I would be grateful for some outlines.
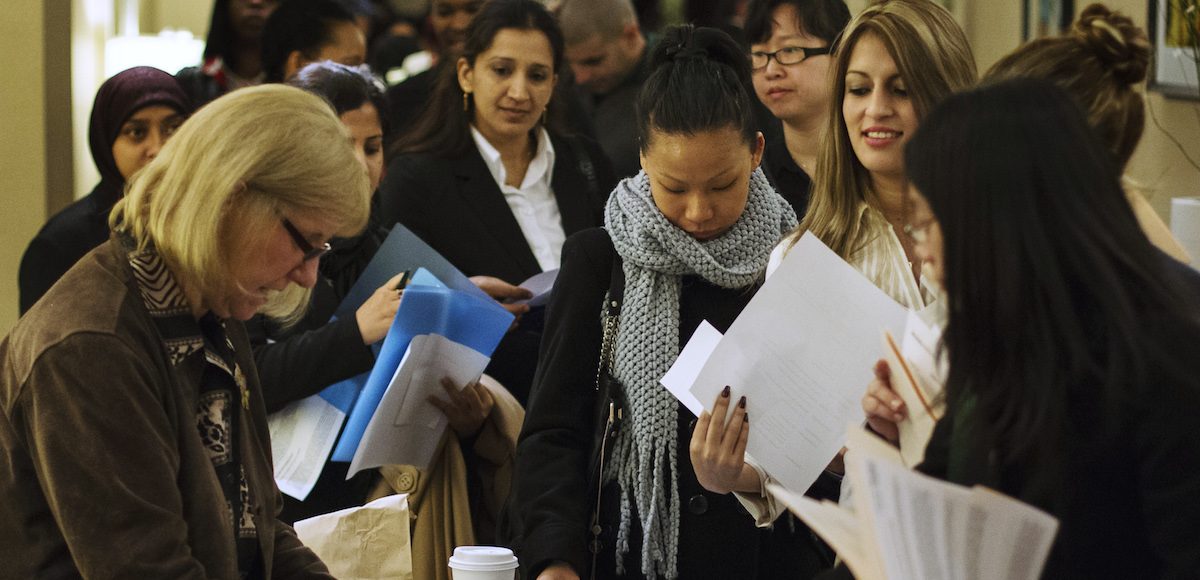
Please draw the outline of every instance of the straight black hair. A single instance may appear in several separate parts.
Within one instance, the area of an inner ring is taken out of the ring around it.
[[[289,84],[316,94],[325,99],[339,116],[346,112],[356,110],[369,103],[376,109],[379,119],[385,142],[390,133],[388,106],[384,85],[371,71],[367,64],[353,67],[330,61],[322,61],[309,64],[296,73],[295,77],[289,80]]]
[[[484,4],[474,16],[467,30],[462,56],[473,67],[478,55],[488,50],[499,32],[505,29],[532,30],[544,33],[551,47],[554,73],[561,79],[547,107],[548,131],[561,134],[564,123],[563,112],[567,95],[563,93],[561,69],[564,57],[564,42],[562,32],[556,20],[541,3],[535,0],[490,0]],[[436,155],[457,155],[473,147],[469,127],[474,110],[463,112],[462,107],[464,93],[458,82],[456,62],[449,61],[441,64],[432,94],[424,112],[408,134],[400,136],[393,147],[393,155],[410,153],[427,152]]]
[[[685,25],[668,28],[650,55],[651,74],[643,84],[636,103],[638,149],[644,152],[649,148],[652,131],[674,134],[693,135],[700,132],[732,127],[739,131],[747,144],[753,144],[758,132],[751,99],[752,88],[748,56],[732,37],[718,29]]]
[[[800,28],[809,35],[819,38],[832,46],[837,37],[847,25],[851,17],[850,12],[844,0],[752,0],[749,6],[744,29],[750,43],[763,43],[769,40],[773,27],[773,14],[776,8],[785,5],[793,5],[799,20]]]
[[[214,0],[207,37],[203,54],[203,59],[207,60],[215,57],[219,57],[232,67],[235,63],[229,61],[232,57],[232,47],[235,36],[230,18],[229,0]]]
[[[1152,246],[1138,225],[1119,181],[1118,166],[1071,96],[1046,81],[1021,78],[951,96],[928,115],[906,148],[907,176],[926,198],[942,230],[944,286],[948,299],[949,320],[943,338],[950,368],[946,388],[950,408],[969,400],[971,443],[977,457],[994,457],[992,467],[1004,473],[1023,473],[1029,490],[1058,503],[1068,482],[1061,466],[1071,434],[1100,438],[1112,433],[1116,425],[1079,425],[1067,411],[1084,405],[1094,418],[1115,417],[1130,389],[1144,379],[1150,344],[1162,344],[1144,323],[1148,312],[1200,327],[1196,312],[1188,312],[1178,276],[1167,267],[1167,258]]]
[[[267,20],[262,34],[262,68],[266,82],[284,82],[284,66],[292,51],[299,51],[309,59],[315,59],[320,47],[333,41],[332,28],[339,23],[357,24],[354,15],[341,3],[336,0],[289,0],[280,4]]]

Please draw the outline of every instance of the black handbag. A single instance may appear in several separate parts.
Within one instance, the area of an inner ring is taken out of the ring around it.
[[[594,491],[593,506],[589,529],[591,536],[588,546],[592,559],[590,578],[596,578],[597,559],[604,547],[601,538],[602,528],[599,522],[602,491],[604,484],[604,468],[612,452],[611,446],[622,426],[625,403],[623,388],[611,373],[615,355],[615,342],[620,320],[620,311],[624,288],[624,274],[621,260],[614,260],[610,288],[606,294],[602,308],[602,341],[594,388],[595,392],[593,417],[595,434],[589,464],[589,489]]]

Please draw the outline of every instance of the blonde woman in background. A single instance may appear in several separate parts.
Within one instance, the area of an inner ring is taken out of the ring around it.
[[[976,81],[975,62],[964,33],[947,10],[929,0],[887,0],[866,8],[849,23],[835,49],[832,77],[831,112],[818,156],[810,207],[795,234],[784,240],[773,254],[771,271],[803,233],[810,231],[902,305],[916,310],[927,306],[934,298],[932,287],[921,280],[919,263],[915,259],[913,239],[903,232],[912,212],[906,200],[907,182],[903,164],[903,148],[927,112],[951,93],[971,87]]]
[[[367,175],[355,158],[347,130],[324,101],[299,89],[274,85],[242,89],[210,103],[182,127],[154,160],[134,177],[127,195],[112,211],[112,238],[80,261],[26,314],[0,346],[0,454],[0,559],[12,577],[277,578],[330,578],[325,566],[277,517],[279,494],[274,482],[264,404],[243,321],[260,311],[284,320],[296,319],[307,304],[319,261],[333,235],[352,236],[367,223],[370,191]]]

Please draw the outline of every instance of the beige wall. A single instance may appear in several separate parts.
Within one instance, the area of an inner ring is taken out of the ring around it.
[[[1200,102],[1171,100],[1151,91],[1147,99],[1147,125],[1142,141],[1128,169],[1129,175],[1140,184],[1148,199],[1165,221],[1169,221],[1169,210],[1171,197],[1200,195],[1200,169],[1192,166],[1172,141],[1172,137],[1180,142],[1193,158],[1200,161]],[[974,0],[970,5],[967,31],[982,73],[1002,56],[1019,46],[1021,38],[1021,1]],[[1129,16],[1140,26],[1146,27],[1147,0],[1105,0],[1108,6]],[[1077,13],[1091,2],[1087,0],[1076,0]]]
[[[211,2],[198,0],[141,0],[142,16],[141,27],[142,33],[153,34],[167,28],[178,30],[189,30],[196,38],[205,39],[211,13]]]
[[[46,217],[46,140],[45,89],[44,9],[42,0],[6,0],[5,17],[0,20],[0,55],[4,55],[4,69],[7,80],[0,84],[0,131],[4,136],[0,143],[0,208],[4,223],[0,230],[0,272],[5,273],[0,280],[0,334],[6,334],[17,318],[17,274],[22,251]]]
[[[1151,91],[1147,100],[1148,110],[1146,131],[1129,168],[1129,173],[1143,188],[1150,202],[1165,220],[1169,220],[1171,197],[1200,195],[1200,168],[1192,166],[1171,140],[1178,140],[1193,159],[1200,162],[1200,101],[1184,101],[1167,99]],[[1140,26],[1147,26],[1147,0],[1108,0],[1108,5],[1129,15]]]

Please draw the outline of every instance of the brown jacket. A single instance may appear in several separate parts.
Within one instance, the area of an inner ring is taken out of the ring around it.
[[[0,344],[0,563],[0,577],[7,578],[237,578],[237,555],[226,502],[196,427],[197,393],[205,362],[203,350],[188,353],[163,343],[121,245],[112,240],[86,256],[57,283]],[[249,411],[239,414],[240,446],[266,578],[330,578],[324,564],[296,538],[293,530],[276,519],[280,498],[274,483],[265,410],[243,326],[231,321],[226,327],[249,387]]]

